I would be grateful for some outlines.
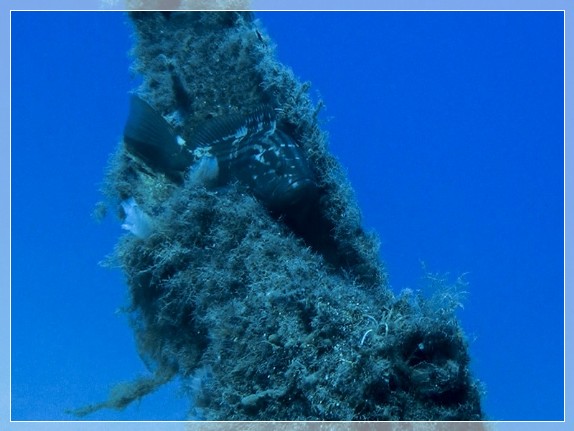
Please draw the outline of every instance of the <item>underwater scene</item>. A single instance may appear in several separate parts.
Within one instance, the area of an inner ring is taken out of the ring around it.
[[[12,12],[12,149],[11,419],[19,421],[238,420],[391,421],[563,420],[564,400],[564,15],[558,12],[30,12]]]

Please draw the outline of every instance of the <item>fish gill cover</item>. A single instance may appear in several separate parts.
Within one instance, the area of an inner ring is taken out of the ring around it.
[[[479,383],[470,375],[466,340],[454,313],[462,280],[450,292],[441,278],[432,282],[440,285],[434,298],[424,299],[408,291],[396,297],[388,287],[375,235],[363,231],[359,209],[343,169],[327,149],[327,136],[318,125],[319,104],[315,107],[308,94],[309,84],[299,82],[288,68],[276,60],[272,42],[250,12],[131,12],[136,35],[133,70],[144,78],[134,95],[123,142],[111,160],[104,190],[130,232],[120,238],[113,259],[124,271],[131,299],[127,310],[141,356],[151,375],[115,387],[106,401],[75,410],[80,417],[102,408],[122,408],[177,376],[183,381],[190,399],[189,419],[213,420],[482,420]],[[277,203],[277,191],[285,191],[290,197]],[[271,191],[266,185],[270,180],[279,182]]]

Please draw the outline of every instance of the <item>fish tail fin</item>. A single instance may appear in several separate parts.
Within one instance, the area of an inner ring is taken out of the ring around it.
[[[127,150],[144,160],[151,167],[166,174],[171,177],[180,178],[185,169],[192,163],[193,159],[191,155],[184,146],[179,143],[176,135],[169,123],[155,110],[138,96],[132,95],[130,110],[124,131],[124,140]]]

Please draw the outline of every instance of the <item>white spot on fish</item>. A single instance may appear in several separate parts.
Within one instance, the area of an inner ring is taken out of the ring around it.
[[[248,131],[247,127],[243,126],[241,128],[237,129],[237,130],[234,135],[235,139],[233,143],[235,144],[242,140],[246,135],[247,135]]]
[[[270,122],[269,126],[270,126],[269,130],[265,133],[264,138],[268,138],[275,133],[276,129],[276,121],[274,120]]]

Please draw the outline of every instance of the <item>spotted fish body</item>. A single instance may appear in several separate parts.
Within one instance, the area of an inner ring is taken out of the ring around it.
[[[278,125],[273,109],[262,108],[249,115],[231,115],[208,120],[197,128],[188,143],[182,143],[162,116],[138,97],[134,95],[130,112],[124,133],[124,139],[127,149],[141,158],[149,165],[176,180],[181,180],[186,170],[196,161],[204,157],[216,158],[218,170],[217,185],[223,185],[237,181],[248,189],[272,211],[281,213],[302,205],[316,197],[317,189],[315,177],[301,149],[293,138]]]
[[[234,115],[210,120],[197,130],[191,142],[192,147],[206,149],[218,160],[220,183],[224,184],[236,180],[245,185],[272,210],[279,210],[292,206],[313,196],[316,191],[315,177],[301,149],[292,137],[278,127],[273,111],[266,109],[261,109],[248,116]]]

